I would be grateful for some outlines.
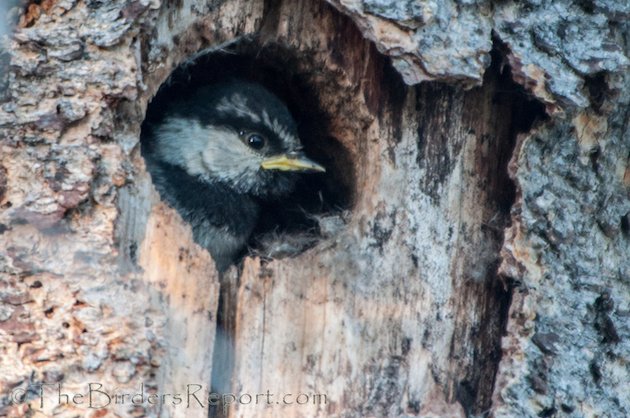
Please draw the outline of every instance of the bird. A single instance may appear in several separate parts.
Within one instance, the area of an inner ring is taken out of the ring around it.
[[[161,198],[178,212],[183,219],[191,225],[195,242],[209,251],[219,272],[227,270],[243,252],[259,220],[262,205],[266,202],[286,198],[294,189],[299,173],[324,173],[326,168],[307,157],[297,131],[297,124],[283,101],[259,83],[235,79],[212,84],[195,89],[193,93],[174,99],[163,105],[159,115],[142,127],[141,150],[153,183]]]

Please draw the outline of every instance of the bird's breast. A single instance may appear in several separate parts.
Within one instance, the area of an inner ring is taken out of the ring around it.
[[[160,162],[148,161],[152,175],[153,181],[162,199],[178,211],[182,218],[191,225],[195,242],[209,250],[218,266],[228,266],[244,248],[257,222],[260,209],[258,202],[249,195],[238,193],[220,182],[210,184],[188,174],[181,168]]]

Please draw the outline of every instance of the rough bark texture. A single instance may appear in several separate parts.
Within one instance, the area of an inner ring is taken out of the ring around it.
[[[345,1],[53,0],[26,4],[4,58],[0,176],[0,415],[206,416],[208,406],[187,405],[187,385],[211,385],[211,369],[229,371],[231,380],[212,384],[254,398],[231,404],[228,416],[436,416],[630,416],[630,198],[630,147],[629,4],[612,0],[572,1]],[[139,130],[149,102],[176,67],[200,51],[241,53],[252,63],[277,70],[277,89],[316,134],[310,145],[331,168],[329,183],[345,185],[350,203],[348,216],[319,216],[321,241],[298,256],[272,260],[248,257],[220,281],[209,255],[192,242],[190,229],[154,192],[139,151]],[[182,404],[171,400],[115,403],[92,409],[86,402],[58,402],[57,385],[70,396],[87,392],[89,382],[99,382],[108,393],[182,394]],[[213,353],[217,320],[235,346],[229,355]],[[309,395],[306,405],[295,403],[299,393]],[[42,382],[46,385],[43,406],[38,392]],[[281,396],[290,393],[294,403],[284,404]]]

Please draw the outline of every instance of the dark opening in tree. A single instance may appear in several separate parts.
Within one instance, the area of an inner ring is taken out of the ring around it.
[[[213,255],[219,269],[223,270],[243,255],[254,253],[269,258],[296,255],[316,244],[320,238],[334,235],[343,224],[342,212],[351,206],[353,195],[353,174],[349,154],[340,143],[327,134],[330,117],[321,109],[316,91],[296,73],[296,63],[290,52],[274,46],[261,47],[253,42],[240,42],[224,49],[200,52],[181,64],[161,87],[149,106],[142,128],[142,152],[162,199],[178,210],[192,225],[196,241],[212,251],[212,242],[223,241]],[[299,156],[301,163],[289,169],[283,163],[273,162],[271,171],[261,167],[249,157],[274,158],[280,155]],[[184,136],[222,138],[228,130],[236,137],[222,145],[217,140],[209,151]],[[204,171],[214,163],[212,175]],[[212,213],[208,219],[201,219],[208,211]],[[251,165],[252,171],[245,170],[247,164]],[[247,245],[239,245],[240,240],[245,240]],[[224,235],[226,228],[233,233]],[[215,130],[203,130],[211,126]]]

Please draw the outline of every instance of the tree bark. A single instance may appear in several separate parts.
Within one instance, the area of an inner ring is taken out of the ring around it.
[[[614,417],[630,415],[630,197],[630,145],[629,6],[611,0],[538,2],[448,0],[441,2],[354,0],[247,1],[155,0],[51,0],[21,5],[17,27],[3,53],[0,180],[0,415],[15,416],[275,416],[402,417],[528,416]],[[205,76],[230,75],[224,64],[240,58],[282,95],[310,135],[308,145],[330,169],[326,184],[346,212],[318,213],[319,240],[310,250],[282,258],[250,255],[220,278],[208,253],[193,242],[190,227],[156,194],[140,153],[139,133],[150,102],[172,73],[182,64]],[[216,406],[207,394],[215,388],[226,394]]]

